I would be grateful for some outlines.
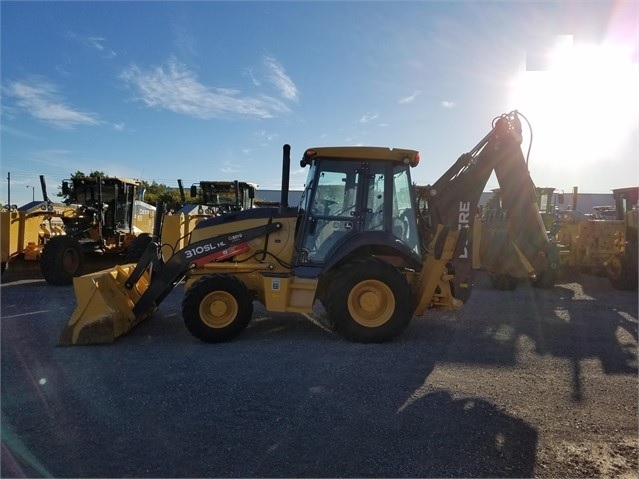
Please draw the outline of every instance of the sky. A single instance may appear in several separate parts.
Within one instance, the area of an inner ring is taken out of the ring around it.
[[[515,109],[523,114],[533,130],[525,124],[523,151],[530,149],[528,168],[535,184],[570,192],[575,185],[583,193],[610,193],[613,188],[639,185],[639,1],[440,1],[289,1],[205,1],[15,2],[1,0],[0,5],[1,158],[0,165],[0,202],[19,205],[42,198],[39,176],[44,175],[49,196],[55,196],[63,179],[78,171],[95,171],[177,187],[178,177],[186,187],[201,180],[236,180],[258,183],[258,189],[280,189],[283,144],[291,144],[292,163],[290,189],[302,189],[308,172],[297,165],[305,149],[320,146],[369,145],[420,150],[421,162],[412,172],[413,182],[424,185],[435,182],[463,153],[471,150],[490,130],[494,118]],[[499,187],[494,175],[483,191]]]

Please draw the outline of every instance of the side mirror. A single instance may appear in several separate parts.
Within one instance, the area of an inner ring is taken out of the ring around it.
[[[197,197],[197,185],[192,185],[190,188],[190,196],[193,198]]]
[[[560,204],[564,204],[564,195],[565,194],[561,193],[559,194],[558,195],[558,203]]]
[[[69,185],[67,181],[63,181],[62,184],[62,191],[63,195],[68,195],[69,193]]]

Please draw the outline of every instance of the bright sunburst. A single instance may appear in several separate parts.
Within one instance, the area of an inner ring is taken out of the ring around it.
[[[535,156],[545,163],[557,162],[577,165],[613,159],[628,136],[637,129],[639,121],[639,71],[631,49],[611,44],[589,45],[572,45],[572,37],[565,36],[548,55],[548,67],[546,71],[527,71],[520,73],[513,83],[511,103],[530,119],[533,127]]]

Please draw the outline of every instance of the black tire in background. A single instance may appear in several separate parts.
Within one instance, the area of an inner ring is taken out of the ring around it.
[[[69,236],[63,235],[53,237],[46,243],[42,251],[40,262],[41,270],[44,278],[49,284],[56,285],[67,285],[72,284],[74,277],[82,274],[84,267],[84,254],[80,243],[75,239]]]
[[[396,267],[377,259],[370,258],[355,260],[341,267],[336,273],[326,299],[326,307],[328,318],[338,333],[350,341],[366,343],[379,343],[391,340],[403,332],[412,318],[414,309],[414,301],[411,289],[403,276]]]
[[[234,338],[244,330],[250,321],[253,313],[253,298],[244,284],[235,277],[225,274],[214,274],[205,276],[197,280],[185,293],[182,303],[182,315],[186,326],[191,334],[202,341],[212,343],[228,341]]]
[[[142,233],[135,238],[132,242],[130,247],[127,250],[125,254],[125,263],[137,263],[146,249],[148,245],[151,241],[151,236],[147,233]]]

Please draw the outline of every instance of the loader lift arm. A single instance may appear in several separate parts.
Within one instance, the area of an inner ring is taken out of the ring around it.
[[[433,184],[425,187],[425,201],[427,205],[426,222],[432,233],[437,224],[446,225],[452,229],[467,228],[472,232],[478,205],[483,191],[492,173],[496,174],[503,196],[503,204],[508,213],[509,230],[515,246],[540,276],[550,268],[548,258],[551,247],[536,201],[536,189],[528,171],[528,165],[521,148],[522,130],[519,112],[515,110],[495,118],[490,132],[470,151],[461,155],[455,163]],[[459,243],[453,256],[455,297],[465,302],[469,298],[472,282],[472,234],[468,234],[466,241]]]
[[[149,316],[174,288],[192,267],[198,267],[212,261],[218,261],[232,257],[247,250],[242,247],[249,241],[262,236],[267,236],[281,228],[282,224],[278,222],[270,222],[263,225],[232,233],[219,235],[192,243],[172,256],[169,260],[163,263],[160,251],[161,245],[155,241],[150,242],[142,257],[135,267],[118,267],[111,273],[100,272],[74,278],[74,286],[77,297],[82,299],[60,336],[59,345],[110,343]]]
[[[276,222],[241,231],[220,235],[191,243],[185,248],[175,253],[166,263],[162,264],[159,244],[153,242],[149,244],[141,260],[136,266],[125,284],[126,289],[131,289],[140,278],[146,269],[153,265],[152,280],[148,288],[142,295],[133,309],[133,313],[137,317],[148,313],[159,304],[192,267],[200,267],[212,261],[218,261],[232,257],[244,251],[241,247],[242,244],[259,237],[268,235],[281,228],[281,224]]]

